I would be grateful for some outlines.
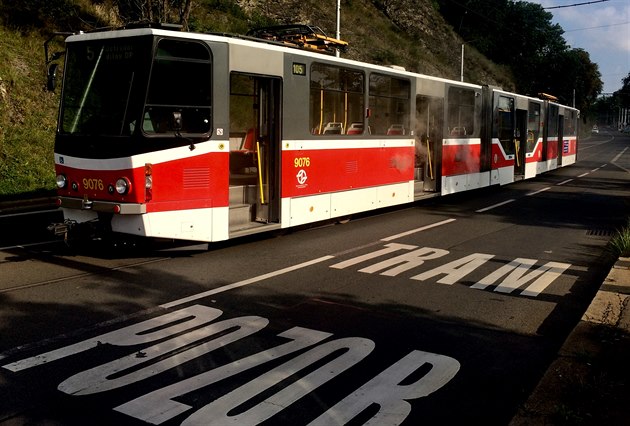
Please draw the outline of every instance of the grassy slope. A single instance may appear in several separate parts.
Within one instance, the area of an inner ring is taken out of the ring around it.
[[[58,96],[45,90],[45,72],[43,44],[44,38],[36,33],[22,34],[0,26],[0,196],[16,196],[17,194],[39,192],[52,189],[54,184],[53,159],[53,146]]]

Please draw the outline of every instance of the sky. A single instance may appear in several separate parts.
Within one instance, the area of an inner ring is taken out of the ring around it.
[[[563,36],[568,45],[572,48],[580,48],[588,52],[592,62],[598,64],[599,69],[603,83],[603,93],[611,93],[622,88],[621,80],[630,73],[630,0],[526,0],[540,5],[553,15],[552,22],[560,25],[565,32]],[[559,8],[547,9],[558,6],[567,6]]]

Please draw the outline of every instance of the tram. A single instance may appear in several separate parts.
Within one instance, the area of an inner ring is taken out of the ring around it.
[[[59,204],[65,221],[50,227],[59,236],[82,226],[94,226],[104,231],[147,237],[213,242],[259,232],[317,222],[433,197],[529,179],[547,171],[575,163],[578,147],[577,131],[579,111],[548,98],[527,97],[493,87],[459,82],[345,59],[271,40],[225,35],[188,33],[150,25],[72,35],[66,39],[65,65],[54,153]]]

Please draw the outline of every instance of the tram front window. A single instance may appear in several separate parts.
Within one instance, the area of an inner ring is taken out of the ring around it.
[[[67,60],[64,72],[64,87],[60,115],[60,134],[71,135],[129,136],[134,132],[137,119],[140,115],[141,101],[144,97],[152,40],[149,36],[119,40],[98,40],[82,43],[68,43]]]

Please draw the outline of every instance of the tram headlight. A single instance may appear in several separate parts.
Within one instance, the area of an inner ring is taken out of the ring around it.
[[[152,184],[153,184],[152,180],[152,176],[148,175],[146,176],[145,177],[145,189],[152,189]]]
[[[131,190],[131,184],[129,180],[128,179],[123,177],[118,179],[115,184],[115,188],[117,193],[121,195],[123,195],[128,194]]]
[[[56,177],[56,184],[59,189],[63,189],[67,187],[68,182],[67,177],[63,174],[58,174]]]

